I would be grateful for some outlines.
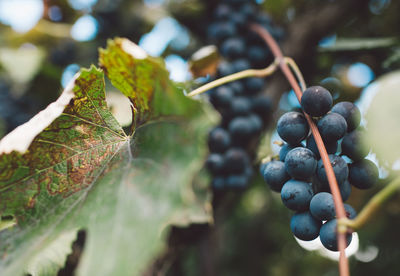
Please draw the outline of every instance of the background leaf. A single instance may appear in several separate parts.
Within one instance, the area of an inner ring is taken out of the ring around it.
[[[400,158],[400,150],[398,138],[400,137],[399,105],[400,101],[400,71],[395,71],[379,78],[372,84],[371,84],[373,92],[371,103],[368,109],[366,116],[367,123],[366,144],[372,145],[374,151],[380,159],[391,164]]]
[[[0,155],[1,172],[0,177],[0,213],[17,216],[18,226],[0,232],[1,250],[0,275],[20,275],[26,268],[26,264],[31,264],[64,233],[78,229],[86,229],[87,236],[82,258],[78,268],[78,275],[129,275],[138,274],[164,246],[163,237],[164,229],[171,224],[186,225],[193,221],[200,223],[209,222],[211,210],[208,193],[198,176],[206,154],[205,137],[210,125],[199,103],[187,98],[166,79],[167,72],[160,62],[153,63],[142,61],[144,76],[147,69],[155,73],[153,80],[156,88],[142,87],[132,92],[132,99],[146,99],[149,110],[142,109],[141,118],[154,119],[156,114],[160,120],[155,120],[134,130],[133,136],[126,136],[107,108],[104,96],[104,86],[103,73],[95,68],[81,71],[73,89],[75,95],[60,117],[35,138],[27,152],[22,154],[16,152]],[[148,88],[152,91],[152,101],[142,95]],[[120,83],[129,83],[136,87],[136,83],[120,78]],[[116,49],[123,57],[127,54]],[[185,106],[174,109],[175,104]],[[113,64],[106,71],[113,71]],[[114,57],[113,49],[108,51]],[[172,116],[159,117],[165,114]]]

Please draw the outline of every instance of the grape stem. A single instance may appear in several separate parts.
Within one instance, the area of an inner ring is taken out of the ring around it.
[[[372,197],[369,201],[363,208],[356,218],[351,220],[346,218],[338,220],[338,225],[340,225],[351,228],[351,229],[356,230],[362,228],[373,216],[379,209],[382,205],[384,203],[395,193],[400,189],[400,176],[391,182],[384,188],[379,192]]]
[[[275,59],[269,66],[263,69],[249,69],[220,78],[204,85],[194,90],[187,94],[187,96],[192,97],[199,94],[203,93],[213,88],[241,79],[251,77],[266,77],[273,74],[277,69],[278,67],[279,60]]]
[[[339,220],[346,218],[346,215],[336,178],[325,147],[323,141],[316,125],[312,119],[308,114],[304,113],[306,119],[310,127],[313,136],[317,145],[326,172],[329,185],[334,201],[335,211]],[[266,42],[276,59],[280,61],[279,66],[282,72],[285,76],[292,87],[297,97],[299,102],[301,102],[302,91],[292,72],[287,64],[284,60],[284,57],[278,45],[268,31],[259,24],[251,24],[250,28],[258,34]],[[338,247],[340,252],[339,263],[339,271],[341,276],[349,276],[349,267],[348,260],[345,254],[347,226],[342,224],[343,225],[338,226]],[[297,76],[299,83],[303,79],[297,65],[293,66],[294,62],[290,66]],[[305,86],[304,81],[301,85],[304,91]]]

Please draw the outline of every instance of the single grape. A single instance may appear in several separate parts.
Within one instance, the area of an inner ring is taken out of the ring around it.
[[[251,66],[248,60],[243,58],[239,59],[237,59],[232,62],[233,71],[236,72],[238,72],[246,70],[251,68]]]
[[[323,246],[329,250],[334,251],[338,251],[337,242],[337,221],[336,219],[332,219],[321,226],[320,233],[320,239]],[[346,234],[346,239],[347,247],[350,243],[352,239],[352,234],[348,233],[350,234]]]
[[[229,84],[229,85],[232,90],[234,94],[235,95],[242,95],[244,92],[244,86],[242,82],[240,81],[235,81]]]
[[[270,120],[273,110],[271,98],[269,96],[261,95],[260,95],[255,97],[251,98],[252,110],[255,113],[261,118],[264,123]]]
[[[378,179],[379,173],[377,166],[371,161],[367,159],[363,159],[363,160],[352,163],[349,167],[349,182],[354,186],[360,189],[368,189],[372,187],[376,183]]]
[[[347,130],[348,132],[352,131],[358,127],[360,123],[361,119],[361,115],[360,111],[357,106],[350,102],[340,102],[333,106],[331,112],[337,113],[344,117],[347,123]]]
[[[346,181],[349,174],[349,170],[347,164],[345,160],[339,156],[331,154],[329,155],[328,155],[333,168],[334,173],[338,184],[339,186],[343,184]],[[318,162],[317,167],[317,176],[319,181],[323,184],[328,184],[328,180],[326,174],[324,165],[322,161],[322,159],[321,158]]]
[[[335,218],[335,209],[334,202],[333,198],[331,194],[327,192],[320,192],[313,196],[310,203],[310,211],[314,218],[315,218],[321,221],[324,220],[330,220],[334,218]]]
[[[220,127],[215,127],[209,134],[208,141],[208,145],[211,152],[222,153],[224,152],[230,147],[231,143],[231,138],[228,132],[224,129]]]
[[[309,209],[309,204],[313,196],[313,192],[311,184],[306,182],[301,181],[292,179],[286,182],[283,186],[281,192],[281,198],[285,206],[290,209],[296,211],[305,211]]]
[[[290,223],[290,227],[293,234],[299,239],[305,241],[309,241],[314,239],[318,237],[322,223],[314,218],[310,213],[311,212],[305,211],[307,212],[297,213],[292,216]]]
[[[362,136],[365,133],[361,130],[355,130],[351,132],[346,134],[343,139],[341,145],[342,152],[340,152],[353,160],[353,161],[357,161],[361,160],[365,157],[366,157],[369,151],[369,149],[365,147],[361,140]]]
[[[320,154],[315,141],[314,137],[311,135],[307,138],[306,143],[306,147],[312,151],[315,155],[318,160],[320,158]],[[325,142],[324,140],[324,144],[326,148],[328,154],[335,154],[337,151],[338,147],[338,143],[337,141]]]
[[[290,177],[286,171],[285,167],[285,163],[284,163],[280,161],[273,161],[266,163],[266,164],[262,173],[263,176],[265,181],[270,187],[273,191],[280,192],[282,188],[282,187],[290,178]]]
[[[214,18],[219,20],[228,19],[230,15],[232,12],[232,10],[230,6],[226,4],[219,4],[215,9],[214,14]]]
[[[212,180],[211,184],[212,186],[215,190],[219,190],[224,189],[227,185],[226,186],[227,178],[228,177],[220,176],[215,176]]]
[[[247,186],[248,182],[248,177],[244,174],[237,174],[233,175],[229,175],[226,180],[226,186],[230,188],[244,188]]]
[[[350,219],[354,219],[357,215],[357,213],[351,205],[344,203],[346,204],[343,204],[345,209],[346,215],[346,217]]]
[[[277,124],[277,131],[280,137],[285,141],[290,144],[299,144],[302,140],[306,138],[309,132],[309,127],[305,118],[304,115],[298,112],[288,112],[281,116]]]
[[[348,201],[346,200],[350,197],[351,191],[352,189],[350,184],[348,180],[347,179],[344,183],[339,186],[340,190],[340,193],[343,201]]]
[[[258,115],[254,114],[249,114],[251,115],[247,116],[248,119],[252,130],[252,134],[259,134],[262,129],[263,123],[261,119]]]
[[[228,172],[235,173],[241,173],[245,171],[246,167],[248,167],[250,164],[249,158],[247,153],[243,149],[237,148],[231,148],[225,153],[224,157],[225,163],[225,167]]]
[[[222,172],[224,168],[224,159],[222,155],[221,154],[213,153],[208,156],[208,157],[205,164],[206,164],[207,169],[209,170],[211,174],[218,174]]]
[[[254,133],[255,123],[250,121],[248,116],[244,117],[240,116],[241,117],[237,117],[230,121],[228,128],[234,144],[239,145],[245,142],[249,141],[253,133]]]
[[[233,74],[234,72],[235,74],[234,69],[231,63],[226,61],[221,61],[217,68],[218,76],[221,77],[227,76]]]
[[[265,83],[263,79],[254,77],[255,78],[247,78],[244,83],[245,83],[246,94],[251,94],[251,95],[255,94],[259,92],[263,89]]]
[[[333,102],[332,96],[329,91],[324,88],[320,86],[312,86],[307,88],[302,95],[301,100],[301,105],[304,111],[311,116],[315,117],[319,117],[324,115],[331,109]]]
[[[280,161],[284,162],[288,152],[295,148],[300,147],[304,147],[302,146],[304,145],[300,144],[293,145],[285,143],[281,148],[279,152],[279,157]]]
[[[302,147],[298,147],[293,149],[287,153],[285,160],[285,166],[288,173],[292,178],[302,180],[307,180],[313,176],[315,172],[317,165],[317,161],[316,161],[314,153],[310,150],[306,148]]]
[[[317,125],[321,135],[324,141],[331,142],[336,141],[342,138],[346,133],[347,129],[347,125],[346,121],[340,114],[336,113],[329,113],[323,117],[319,120]]]
[[[214,41],[219,42],[229,37],[231,37],[235,35],[236,34],[236,30],[235,26],[233,22],[225,21],[223,22],[219,22],[211,24],[208,29],[208,35],[210,39],[210,40]]]
[[[239,37],[231,37],[233,38],[229,38],[222,43],[221,50],[222,55],[229,58],[235,58],[244,55],[245,49],[245,44],[243,40]]]
[[[216,109],[227,108],[229,108],[234,97],[234,95],[232,89],[228,86],[220,86],[210,94],[210,101]]]
[[[231,115],[235,117],[238,116],[248,115],[250,112],[252,107],[250,98],[245,97],[234,97],[231,103],[230,110]]]

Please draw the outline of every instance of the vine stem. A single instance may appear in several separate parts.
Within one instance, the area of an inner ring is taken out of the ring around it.
[[[308,114],[304,113],[304,115],[309,125],[325,168],[329,185],[334,201],[335,211],[339,220],[345,219],[346,215],[336,178],[325,147],[323,141],[316,125],[312,119]],[[250,28],[263,38],[266,43],[275,57],[275,60],[279,60],[279,66],[282,72],[285,76],[292,87],[300,104],[301,102],[302,91],[292,72],[287,64],[284,60],[284,57],[279,46],[267,30],[260,25],[251,23]],[[339,263],[339,271],[341,276],[349,276],[349,267],[348,260],[345,254],[347,225],[338,224],[337,233],[338,231],[338,247],[340,252]],[[297,67],[297,66],[293,67],[297,76],[300,72]],[[302,77],[298,80],[302,79]]]
[[[372,197],[368,203],[364,207],[360,213],[358,214],[356,218],[351,220],[346,218],[339,220],[337,224],[342,225],[349,227],[354,230],[359,229],[365,225],[375,212],[377,212],[384,202],[388,200],[392,195],[400,189],[400,176],[391,182],[383,189]]]
[[[279,61],[278,59],[275,59],[269,66],[263,69],[249,69],[220,78],[204,85],[194,90],[187,94],[187,96],[192,97],[199,94],[203,93],[211,89],[222,85],[230,82],[249,77],[265,77],[270,75],[274,73],[277,69],[277,68]]]

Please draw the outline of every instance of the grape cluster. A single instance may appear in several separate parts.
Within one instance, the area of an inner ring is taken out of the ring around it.
[[[220,125],[211,130],[208,139],[210,154],[206,162],[206,167],[213,176],[212,185],[214,189],[235,188],[245,188],[253,174],[251,163],[251,148],[257,140],[261,132],[267,125],[270,118],[272,107],[270,98],[260,94],[265,85],[264,79],[259,78],[250,78],[230,83],[219,87],[209,92],[209,101],[221,115],[222,119]],[[223,57],[223,61],[219,64],[216,77],[220,78],[246,69],[266,67],[272,58],[269,51],[260,38],[247,27],[250,22],[257,22],[270,30],[276,36],[280,36],[280,30],[272,28],[269,16],[258,12],[255,5],[251,1],[241,0],[226,0],[217,5],[214,11],[213,20],[208,29],[208,36],[210,41],[218,46]]]
[[[288,208],[296,212],[292,217],[290,227],[293,233],[298,239],[308,241],[319,237],[323,245],[329,250],[337,251],[336,227],[337,223],[333,198],[330,192],[329,185],[324,166],[319,153],[313,136],[309,134],[309,126],[303,113],[295,112],[289,112],[281,116],[277,124],[277,131],[280,137],[286,142],[281,148],[279,154],[279,160],[274,160],[261,165],[261,172],[266,182],[273,191],[280,192],[283,204]],[[321,86],[313,86],[305,90],[301,99],[301,109],[315,120],[325,146],[337,180],[343,202],[349,198],[351,191],[351,186],[361,189],[368,189],[376,183],[378,178],[378,169],[375,164],[365,158],[369,151],[362,145],[360,140],[363,130],[359,127],[361,117],[359,109],[352,102],[340,102],[332,107],[333,102],[330,92]],[[357,214],[350,205],[344,204],[347,217],[354,218]],[[351,242],[352,234],[347,234],[347,245]]]

